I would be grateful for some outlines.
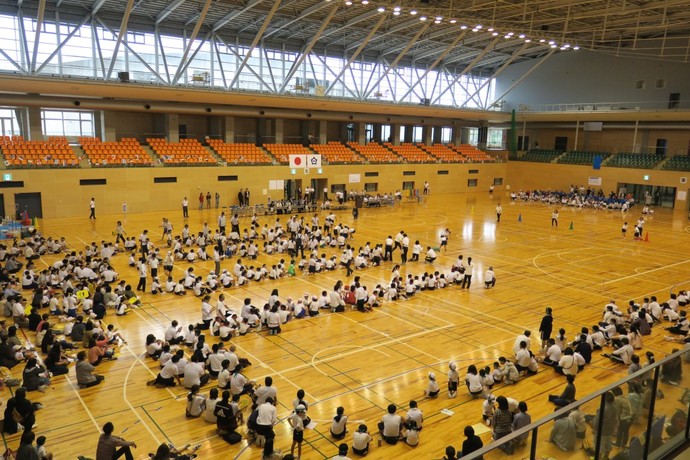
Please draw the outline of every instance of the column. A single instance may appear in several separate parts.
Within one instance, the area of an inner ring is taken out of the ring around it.
[[[275,137],[274,143],[278,144],[282,144],[284,141],[284,120],[282,119],[275,119],[274,122],[274,139]]]
[[[355,126],[355,141],[362,145],[366,144],[367,142],[366,136],[365,125],[364,123],[356,123]]]
[[[391,135],[391,143],[394,145],[400,145],[400,125],[396,124],[392,124],[390,125]]]
[[[164,114],[164,121],[165,135],[169,143],[179,143],[179,114]]]
[[[28,107],[28,135],[29,140],[40,141],[44,140],[42,129],[41,114],[41,107]]]
[[[413,134],[414,126],[410,125],[405,125],[405,130],[404,139],[401,140],[406,143],[411,143],[413,139]]]
[[[424,125],[422,128],[422,141],[424,145],[431,145],[432,141],[432,131],[433,127],[429,125]]]
[[[480,128],[479,126],[478,139],[478,145],[477,147],[482,150],[486,149],[488,137],[488,127],[486,126],[481,126]]]
[[[443,128],[439,126],[434,126],[433,129],[433,133],[432,140],[434,144],[441,144],[442,142],[442,132]]]
[[[99,116],[96,117],[97,123],[97,130],[96,128],[97,137],[100,133],[100,138],[105,142],[113,142],[117,141],[116,134],[116,128],[117,122],[115,113],[111,111],[101,111]]]
[[[385,142],[388,140],[382,138],[382,125],[380,124],[373,124],[373,130],[372,137],[375,141],[380,142]]]
[[[455,126],[452,128],[452,132],[451,143],[454,145],[459,145],[463,143],[463,128],[459,126]]]
[[[231,116],[225,116],[223,119],[223,138],[224,142],[229,143],[235,143],[235,117]]]
[[[322,145],[323,145],[327,144],[328,140],[328,122],[325,120],[320,120],[318,123],[318,133],[317,133],[319,141],[318,143]]]

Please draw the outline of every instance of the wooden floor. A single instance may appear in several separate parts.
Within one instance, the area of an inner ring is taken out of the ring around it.
[[[456,361],[462,377],[468,364],[490,364],[501,355],[510,356],[515,336],[529,328],[536,335],[545,306],[554,308],[555,330],[564,327],[570,340],[579,329],[599,321],[605,304],[613,298],[623,308],[629,300],[656,294],[664,302],[672,289],[690,288],[690,227],[685,212],[660,209],[647,221],[648,243],[621,239],[620,226],[626,218],[632,229],[638,210],[623,217],[620,212],[561,209],[560,228],[550,228],[551,208],[537,203],[510,203],[506,196],[480,193],[430,196],[422,203],[403,203],[393,208],[363,209],[356,223],[347,211],[337,213],[339,220],[357,229],[355,244],[378,243],[403,228],[414,239],[437,247],[439,232],[448,227],[452,232],[447,253],[442,253],[434,266],[414,261],[403,267],[402,274],[448,269],[460,253],[473,258],[477,275],[469,292],[454,287],[417,295],[410,301],[388,302],[373,313],[346,312],[290,322],[277,337],[255,332],[234,341],[241,355],[253,362],[246,375],[257,381],[272,375],[279,394],[276,447],[288,453],[292,437],[286,419],[297,389],[304,388],[311,418],[319,424],[306,432],[302,459],[318,459],[336,456],[338,443],[329,436],[330,420],[341,405],[349,416],[351,432],[361,420],[373,431],[389,403],[397,404],[403,416],[411,399],[418,400],[426,419],[419,446],[413,449],[403,444],[371,448],[369,459],[440,458],[449,443],[460,448],[464,426],[481,423],[481,400],[471,400],[462,387],[456,399],[448,399],[445,391],[434,401],[421,398],[430,370],[436,373],[443,391],[449,361]],[[106,372],[106,383],[92,389],[76,390],[74,373],[56,378],[45,394],[32,393],[30,397],[46,406],[37,415],[37,434],[48,436],[48,445],[58,459],[72,459],[81,454],[93,457],[100,428],[107,420],[115,423],[116,433],[137,443],[136,458],[144,458],[161,442],[201,444],[200,459],[259,459],[260,449],[246,443],[228,446],[203,419],[185,419],[185,389],[155,389],[144,384],[158,373],[158,363],[143,357],[145,336],[151,332],[160,337],[172,318],[185,325],[200,320],[200,302],[194,296],[144,295],[144,306],[121,319],[110,313],[105,322],[117,324],[130,344],[119,349],[119,360],[102,364],[98,369]],[[136,236],[146,227],[156,243],[159,238],[161,217],[171,217],[177,234],[184,224],[180,212],[101,216],[94,222],[88,221],[86,205],[84,218],[42,221],[40,230],[47,236],[65,236],[75,250],[92,241],[111,240],[116,220],[123,219],[129,235]],[[329,290],[339,278],[346,281],[344,270],[322,274],[256,283],[224,291],[231,306],[238,307],[246,296],[260,303],[277,287],[282,298]],[[494,387],[494,394],[527,401],[533,421],[553,411],[546,395],[560,392],[566,381],[548,367],[514,386]],[[624,376],[627,371],[596,354],[592,365],[577,376],[578,397]],[[390,279],[391,263],[356,272],[370,288]],[[664,341],[664,331],[657,327],[644,346],[660,357],[678,345]],[[548,433],[540,433],[539,452],[559,458],[585,458],[584,451],[563,454],[545,441]],[[197,231],[206,220],[213,226],[218,210],[190,211],[189,226]],[[118,255],[113,263],[123,278],[135,284],[138,274],[126,265],[126,256]],[[663,386],[670,395],[658,410],[670,416],[678,405],[677,388]],[[498,281],[495,289],[485,290],[481,281],[488,265],[493,265]],[[494,209],[497,201],[503,201],[503,221],[496,225]],[[211,262],[193,264],[198,274],[213,269]],[[6,437],[7,444],[16,449],[18,436]],[[273,262],[280,257],[261,255],[259,262]],[[261,224],[274,221],[277,216],[261,217]],[[234,261],[223,261],[224,268],[231,268]],[[189,264],[178,264],[179,275]],[[632,433],[642,432],[645,427],[635,426]],[[454,415],[444,415],[440,410],[449,409]],[[52,256],[41,261],[51,264]],[[481,436],[487,444],[490,435]]]

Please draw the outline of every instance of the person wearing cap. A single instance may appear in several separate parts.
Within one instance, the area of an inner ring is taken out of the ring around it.
[[[430,398],[434,398],[439,395],[440,389],[438,384],[436,381],[436,375],[431,371],[428,375],[429,382],[425,391],[425,396]]]
[[[449,398],[454,398],[457,396],[457,392],[459,381],[459,374],[457,371],[457,365],[453,362],[449,362],[448,383],[448,394]]]
[[[396,444],[400,437],[403,424],[402,417],[396,414],[397,408],[395,404],[389,404],[387,408],[387,414],[384,415],[378,425],[379,430],[384,441],[392,445]]]
[[[302,446],[304,430],[303,418],[306,412],[306,409],[304,405],[299,404],[288,418],[288,422],[293,429],[292,446],[291,444],[290,454],[294,455],[295,446],[297,446],[297,458],[301,458],[302,452]]]
[[[357,430],[353,435],[352,452],[358,455],[364,456],[368,453],[369,445],[372,440],[371,436],[368,432],[368,427],[364,424],[360,424]]]

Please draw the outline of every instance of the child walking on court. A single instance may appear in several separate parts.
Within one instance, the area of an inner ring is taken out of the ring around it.
[[[306,416],[306,409],[304,405],[298,404],[295,409],[295,410],[288,419],[288,422],[293,430],[293,441],[291,447],[291,455],[294,455],[295,446],[297,446],[297,458],[301,458],[304,429],[304,419]]]
[[[621,230],[622,238],[625,239],[626,237],[627,229],[628,225],[627,221],[623,223]]]
[[[551,218],[551,226],[554,227],[558,227],[558,221],[559,213],[557,209],[553,211]]]

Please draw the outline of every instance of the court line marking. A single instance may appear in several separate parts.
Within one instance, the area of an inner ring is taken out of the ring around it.
[[[687,259],[676,263],[667,265],[653,269],[643,272],[637,273],[623,277],[601,283],[605,285],[621,281],[627,279],[636,277],[641,275],[645,275],[654,272],[674,267],[680,265],[690,263]]]
[[[321,353],[334,349],[340,348],[344,348],[353,349],[353,352],[368,350],[371,350],[379,353],[389,358],[392,357],[387,353],[370,346],[366,346],[340,345],[335,345],[320,350],[312,355],[311,366],[317,371],[325,376],[332,377],[319,369],[316,365],[317,356]]]
[[[128,382],[131,372],[137,362],[135,359],[130,366],[125,377],[123,388],[123,399],[128,406],[151,436],[158,446],[160,445],[160,441],[158,437],[154,433],[148,425],[135,409],[128,399],[127,393]]]
[[[72,382],[68,374],[65,374],[65,378],[67,382],[70,386],[74,392],[77,398],[99,433],[101,433],[101,428],[90,410],[80,395],[78,390]]]

